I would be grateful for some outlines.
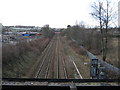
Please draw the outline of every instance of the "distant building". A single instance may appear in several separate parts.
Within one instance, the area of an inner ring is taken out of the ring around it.
[[[24,31],[33,31],[37,30],[40,31],[41,29],[41,27],[29,26],[13,26],[15,27],[10,27],[10,30],[14,31],[12,32],[17,31],[15,32]]]

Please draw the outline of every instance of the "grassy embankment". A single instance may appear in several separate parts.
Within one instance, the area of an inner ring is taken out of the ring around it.
[[[36,62],[38,62],[38,58],[41,54],[44,49],[47,45],[49,43],[50,39],[46,38],[42,38],[44,39],[38,39],[33,41],[27,42],[21,42],[15,45],[11,45],[3,46],[2,51],[2,74],[3,78],[15,78],[28,77],[28,79],[30,75],[28,75],[33,73],[28,73],[32,70],[34,70]]]

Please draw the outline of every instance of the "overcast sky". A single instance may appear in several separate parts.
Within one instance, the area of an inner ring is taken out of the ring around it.
[[[92,11],[90,6],[95,0],[1,0],[0,3],[0,22],[2,22],[3,25],[29,25],[38,26],[42,26],[46,24],[48,24],[53,28],[63,28],[67,27],[68,23],[70,25],[74,25],[82,21],[86,24],[91,26],[92,24],[93,26],[97,23],[96,22],[93,18],[92,19],[89,13]],[[112,2],[116,2],[116,3],[120,0],[111,0]]]

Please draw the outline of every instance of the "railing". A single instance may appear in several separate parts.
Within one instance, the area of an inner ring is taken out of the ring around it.
[[[7,83],[14,82],[21,82],[25,83],[26,81],[29,82],[48,82],[48,83],[52,82],[56,83],[54,82],[58,83],[56,82],[60,83],[65,82],[63,83],[68,82],[78,83],[82,83],[91,82],[89,83],[94,82],[118,82],[119,84],[120,80],[120,79],[47,79],[33,78],[2,78],[3,83],[4,82],[9,82]]]

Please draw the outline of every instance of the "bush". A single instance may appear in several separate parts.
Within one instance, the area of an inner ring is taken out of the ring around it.
[[[94,50],[98,52],[100,52],[98,54],[101,52],[102,47],[101,49],[102,46],[101,41],[101,36],[100,32],[97,31],[93,29],[86,29],[83,27],[77,26],[73,26],[69,28],[68,28],[64,31],[63,35],[64,35],[68,36],[66,37],[70,39],[72,38],[77,41],[78,44],[85,47],[87,50]]]
[[[30,65],[33,65],[36,60],[38,56],[40,56],[42,52],[45,48],[49,42],[51,40],[48,38],[44,38],[42,39],[38,39],[33,41],[27,42],[19,42],[19,43],[15,45],[11,45],[9,44],[5,46],[2,47],[2,63],[3,69],[2,67],[3,71],[3,77],[21,77],[21,75],[25,75],[26,72],[29,71],[30,67],[33,67]]]

